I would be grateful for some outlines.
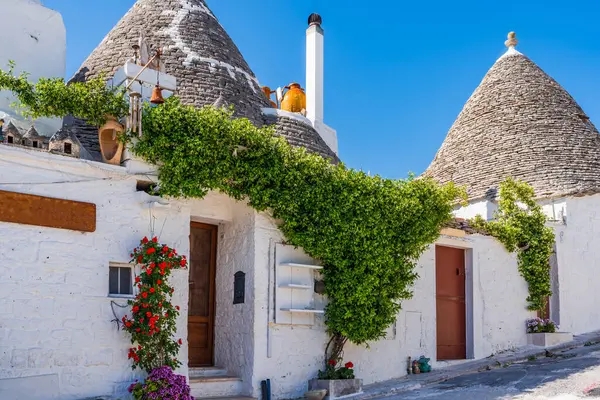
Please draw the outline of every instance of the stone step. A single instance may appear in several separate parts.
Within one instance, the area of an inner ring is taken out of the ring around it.
[[[192,396],[196,398],[220,398],[224,397],[231,398],[242,398],[242,380],[235,376],[226,375],[222,376],[209,376],[190,378],[189,381]]]
[[[257,400],[256,398],[245,396],[230,396],[228,397],[195,397],[195,399],[200,400]]]
[[[200,367],[198,368],[189,368],[189,378],[203,377],[216,376],[227,376],[227,370],[217,367]]]

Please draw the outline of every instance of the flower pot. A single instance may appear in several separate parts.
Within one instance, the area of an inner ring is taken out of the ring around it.
[[[309,391],[321,390],[323,389],[327,390],[327,395],[326,399],[331,400],[350,396],[362,393],[362,379],[328,380],[324,380],[314,379],[309,382]]]
[[[573,337],[572,333],[562,332],[557,332],[553,333],[527,333],[527,340],[529,345],[532,345],[544,347],[551,347],[560,344],[572,341]]]

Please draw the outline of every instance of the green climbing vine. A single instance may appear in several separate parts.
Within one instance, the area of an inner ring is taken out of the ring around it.
[[[481,216],[477,216],[473,223],[475,227],[483,229],[502,242],[509,252],[517,252],[519,271],[528,284],[529,292],[527,299],[529,310],[535,310],[544,311],[548,298],[551,294],[550,267],[549,260],[553,250],[555,239],[553,230],[545,225],[547,218],[539,204],[535,201],[533,188],[525,182],[509,178],[500,184],[498,209],[495,214],[495,220],[485,222]]]
[[[181,104],[178,99],[172,98],[159,107],[148,107],[143,111],[144,136],[133,145],[134,153],[159,167],[159,193],[164,196],[201,198],[211,191],[219,191],[239,200],[245,200],[258,211],[269,211],[280,223],[280,228],[289,244],[303,248],[308,254],[322,263],[325,287],[329,302],[326,309],[326,324],[332,339],[326,351],[327,359],[340,359],[346,341],[361,344],[384,337],[385,331],[394,321],[404,299],[412,297],[411,286],[417,278],[415,265],[422,252],[437,239],[441,227],[452,218],[452,211],[457,200],[464,198],[464,190],[451,184],[441,186],[428,178],[399,180],[387,179],[337,165],[302,148],[293,147],[267,127],[258,128],[247,120],[234,118],[231,111],[209,107],[199,109]],[[74,89],[60,81],[48,81],[35,85],[26,84],[22,78],[12,78],[6,73],[0,75],[0,88],[13,90],[35,116],[63,115],[70,114],[86,118],[91,121],[99,121],[107,114],[122,116],[125,109],[122,95],[100,87],[99,81],[78,84]]]
[[[15,105],[23,115],[34,119],[42,117],[63,117],[70,115],[83,119],[93,125],[102,125],[106,120],[107,115],[122,117],[128,113],[129,106],[122,91],[108,88],[104,79],[100,77],[84,82],[75,82],[67,85],[63,78],[41,78],[35,85],[29,81],[29,74],[22,72],[18,76],[14,74],[15,64],[10,62],[6,71],[0,69],[0,90],[10,90],[17,98],[19,103]]]

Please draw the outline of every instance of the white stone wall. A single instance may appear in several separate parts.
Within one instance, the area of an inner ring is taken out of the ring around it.
[[[556,244],[558,267],[560,318],[561,331],[577,334],[600,330],[600,289],[600,247],[598,243],[600,239],[600,194],[590,196],[570,198],[566,198],[566,225],[555,224]]]
[[[39,1],[23,0],[0,0],[0,8],[2,16],[2,25],[0,37],[3,38],[0,54],[0,69],[6,69],[10,59],[16,63],[16,73],[23,71],[28,72],[32,80],[36,81],[41,77],[55,77],[64,78],[66,71],[66,30],[60,13],[45,7]],[[58,119],[41,119],[36,122],[36,127],[39,133],[48,136],[54,134],[61,126],[62,121]],[[16,116],[10,106],[15,98],[8,92],[0,92],[0,117],[20,118]]]
[[[0,189],[97,204],[97,229],[93,234],[0,222],[0,252],[3,262],[0,272],[0,398],[25,398],[22,390],[34,385],[44,388],[41,392],[27,391],[27,399],[75,399],[104,395],[120,396],[139,373],[132,371],[126,352],[130,346],[128,336],[116,329],[111,303],[126,304],[125,300],[108,298],[109,261],[128,262],[130,253],[143,236],[155,233],[161,241],[176,248],[182,254],[189,254],[189,219],[222,224],[220,233],[223,239],[219,257],[226,269],[247,271],[252,262],[252,219],[243,211],[245,206],[236,205],[223,195],[211,194],[201,201],[171,201],[169,205],[149,207],[153,198],[136,190],[136,177],[127,176],[121,168],[17,148],[0,146]],[[170,283],[176,288],[173,302],[181,307],[177,336],[185,340],[179,357],[184,366],[177,372],[187,375],[187,344],[188,270],[178,270],[173,272]],[[223,270],[217,281],[217,313],[226,314],[225,304],[232,299],[232,275]],[[224,327],[238,328],[232,320],[219,319]],[[114,307],[119,318],[130,310]],[[241,344],[251,352],[252,347],[247,340]],[[243,219],[239,223],[233,217]]]
[[[302,396],[307,389],[307,381],[315,377],[323,362],[323,355],[327,339],[322,317],[318,317],[314,326],[300,326],[278,325],[273,323],[273,286],[274,264],[272,251],[275,244],[283,240],[273,221],[261,213],[256,222],[255,321],[254,396],[260,396],[260,381],[268,378],[272,380],[273,398],[293,398]],[[515,255],[506,252],[501,244],[489,237],[474,235],[463,239],[442,237],[438,243],[467,249],[467,281],[472,283],[466,294],[471,304],[469,336],[473,343],[469,352],[473,358],[484,358],[499,351],[527,344],[525,332],[525,320],[534,314],[526,310],[527,286],[518,273]],[[405,375],[407,357],[431,356],[434,369],[448,364],[443,362],[435,362],[436,340],[435,263],[433,246],[419,260],[417,271],[420,277],[414,288],[414,298],[403,303],[403,310],[399,313],[396,324],[388,330],[387,338],[375,343],[370,343],[370,347],[348,345],[345,351],[345,360],[355,363],[357,376],[363,379],[365,384],[399,377]]]
[[[255,277],[253,272],[255,251],[254,230],[254,210],[243,204],[235,204],[233,208],[233,222],[224,223],[220,225],[218,239],[218,255],[216,273],[216,306],[215,329],[215,364],[219,367],[226,369],[231,374],[242,378],[245,392],[251,393],[252,372],[254,357],[253,329],[254,323],[254,291]],[[233,304],[234,292],[234,274],[239,271],[245,272],[245,298],[243,304]]]

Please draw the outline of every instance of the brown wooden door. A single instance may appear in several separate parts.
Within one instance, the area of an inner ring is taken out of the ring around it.
[[[466,358],[466,313],[465,290],[465,251],[461,249],[440,246],[436,246],[436,297],[437,353],[437,360],[453,360]]]
[[[215,277],[217,234],[217,226],[198,223],[192,223],[190,235],[189,290],[188,329],[189,367],[213,366],[214,343],[215,285]]]

